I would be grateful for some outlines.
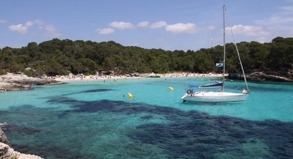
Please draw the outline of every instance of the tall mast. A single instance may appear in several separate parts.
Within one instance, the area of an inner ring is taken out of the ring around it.
[[[222,91],[224,92],[224,88],[225,76],[225,63],[226,53],[225,49],[226,51],[225,44],[225,11],[226,9],[224,4],[223,9],[223,82],[222,80],[223,84],[221,90]]]

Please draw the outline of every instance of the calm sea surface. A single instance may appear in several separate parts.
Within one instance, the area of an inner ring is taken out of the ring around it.
[[[99,159],[164,158],[173,159],[177,158],[204,159],[241,159],[262,158],[267,159],[276,158],[293,158],[293,85],[284,83],[249,83],[251,94],[245,102],[217,104],[213,103],[184,103],[179,99],[185,93],[188,83],[205,84],[216,81],[212,78],[160,78],[158,79],[132,79],[100,81],[78,81],[60,85],[38,86],[31,90],[0,93],[0,122],[5,122],[9,124],[2,128],[15,150],[25,153],[35,154],[47,159],[71,158],[86,159]],[[241,91],[244,86],[242,82],[226,81],[226,91]],[[134,99],[128,99],[128,93],[133,93]],[[173,91],[169,91],[169,87],[174,87]]]

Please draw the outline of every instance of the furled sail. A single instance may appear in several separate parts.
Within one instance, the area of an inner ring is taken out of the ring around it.
[[[204,85],[198,87],[201,88],[218,88],[223,86],[223,83],[221,82],[216,82],[218,83]]]
[[[211,84],[203,85],[189,84],[189,87],[192,88],[218,88],[223,86],[223,83],[221,82],[216,82],[218,83]]]

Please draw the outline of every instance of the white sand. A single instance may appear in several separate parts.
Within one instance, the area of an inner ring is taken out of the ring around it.
[[[146,78],[149,76],[160,76],[160,78],[183,78],[187,77],[202,78],[217,78],[222,77],[222,74],[215,74],[211,73],[207,74],[191,73],[187,73],[181,72],[183,73],[175,73],[157,74],[153,74],[155,73],[149,74],[142,74],[141,73],[139,77],[128,77],[124,75],[116,76],[96,76],[98,75],[85,76],[79,77],[81,76],[63,76],[49,77],[47,78],[58,80],[56,81],[64,82],[83,81],[93,81],[97,80],[100,81],[119,80],[124,79],[137,79]],[[18,80],[33,80],[37,78],[35,78],[29,77],[25,75],[21,74],[15,74],[9,73],[6,75],[1,75],[0,78],[0,89],[10,85],[9,81]],[[224,75],[227,76],[227,74]]]
[[[76,77],[62,76],[54,77],[55,80],[63,82],[82,81],[96,81],[94,80],[103,81],[113,80],[128,79],[134,79],[147,78],[149,74],[145,74],[145,75],[138,77],[128,77],[124,75],[122,76],[86,76],[80,77],[74,76]],[[169,73],[165,74],[151,74],[160,76],[160,78],[182,78],[187,77],[204,78],[218,78],[222,77],[222,74],[211,74],[213,73],[208,74],[190,73]],[[225,76],[228,76],[228,74],[225,74]]]

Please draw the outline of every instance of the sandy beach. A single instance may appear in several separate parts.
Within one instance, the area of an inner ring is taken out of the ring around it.
[[[129,76],[123,75],[115,76],[111,75],[107,76],[96,76],[98,75],[91,76],[93,75],[87,76],[72,76],[74,77],[66,76],[57,76],[53,78],[56,80],[62,82],[81,81],[92,81],[96,80],[103,81],[115,80],[128,79],[132,79],[151,78],[184,78],[188,77],[201,78],[221,78],[222,76],[222,74],[215,74],[211,73],[207,74],[191,73],[169,73],[165,74],[143,74],[139,76]],[[228,76],[228,74],[225,74],[225,76]]]
[[[104,82],[114,80],[114,81],[131,79],[154,78],[163,78],[161,79],[173,78],[221,78],[223,74],[215,74],[211,73],[207,74],[191,73],[180,72],[182,73],[174,73],[158,74],[152,73],[148,74],[130,75],[117,75],[119,76],[111,75],[100,76],[96,75],[87,75],[89,76],[81,75],[73,75],[71,74],[67,75],[47,77],[45,75],[40,78],[29,77],[23,74],[15,74],[9,73],[5,75],[1,75],[0,78],[0,92],[10,91],[17,90],[30,89],[33,84],[41,85],[52,84],[65,83],[77,81],[100,81]],[[228,74],[226,75],[224,76],[228,76]]]

